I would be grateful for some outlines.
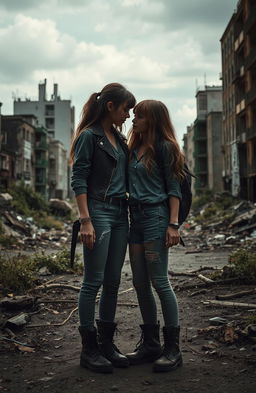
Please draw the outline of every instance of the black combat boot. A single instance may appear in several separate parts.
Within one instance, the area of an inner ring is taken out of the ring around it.
[[[106,322],[97,320],[98,334],[98,341],[99,347],[103,356],[111,362],[113,366],[123,368],[129,366],[129,361],[126,356],[123,355],[118,349],[113,342],[113,338],[116,328],[117,324],[113,322]]]
[[[163,327],[164,343],[164,347],[163,352],[161,357],[154,362],[153,369],[154,372],[162,372],[171,371],[182,365],[182,356],[179,347],[179,341],[180,327],[175,327],[169,326],[171,327]]]
[[[126,354],[127,357],[132,365],[145,363],[152,362],[161,356],[162,351],[160,343],[159,330],[159,324],[143,324],[145,325],[140,325],[142,332],[140,341],[138,343],[134,352]]]
[[[86,328],[82,327],[79,327],[79,331],[82,339],[82,350],[80,358],[80,366],[84,367],[96,372],[103,373],[113,373],[113,367],[111,363],[101,354],[97,341],[97,332],[95,328],[91,329]]]

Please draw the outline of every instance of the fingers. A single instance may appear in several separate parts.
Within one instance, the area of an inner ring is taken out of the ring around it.
[[[165,243],[168,248],[176,245],[179,244],[180,238],[179,232],[176,230],[172,230],[171,232],[168,230],[167,229],[166,236],[166,241]]]
[[[87,248],[92,249],[96,240],[95,230],[91,233],[81,233],[80,235],[81,241]]]

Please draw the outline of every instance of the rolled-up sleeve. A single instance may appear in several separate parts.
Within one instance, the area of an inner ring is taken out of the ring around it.
[[[73,165],[72,169],[71,182],[71,186],[76,196],[81,195],[79,194],[87,193],[88,186],[87,181],[91,171],[93,153],[94,149],[94,142],[93,140],[94,136],[90,130],[86,130],[81,133],[76,142],[75,147],[75,156]]]
[[[164,143],[162,147],[163,151],[162,150],[163,162],[163,167],[165,179],[166,189],[166,191],[169,197],[172,196],[182,199],[181,188],[179,180],[175,178],[175,177],[171,171],[171,163],[170,165],[171,157],[171,148],[170,144],[167,142],[165,143]]]

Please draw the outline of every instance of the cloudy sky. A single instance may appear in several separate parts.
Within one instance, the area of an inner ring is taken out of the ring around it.
[[[208,85],[220,84],[219,75],[221,69],[220,38],[236,6],[237,0],[47,0],[40,2],[36,0],[0,0],[0,100],[3,104],[2,114],[13,114],[13,93],[16,97],[36,99],[38,92],[38,83],[47,78],[48,96],[52,95],[53,83],[58,83],[61,99],[71,99],[76,107],[76,123],[84,102],[92,92],[99,91],[107,83],[116,81],[122,83],[133,92],[138,101],[149,98],[161,100],[168,106],[180,143],[187,126],[195,120],[195,94],[196,86],[203,86],[205,79]]]

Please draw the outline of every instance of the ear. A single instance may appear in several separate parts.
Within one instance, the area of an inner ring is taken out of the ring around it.
[[[108,101],[106,105],[109,112],[112,112],[114,109],[114,105],[112,101]]]

